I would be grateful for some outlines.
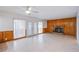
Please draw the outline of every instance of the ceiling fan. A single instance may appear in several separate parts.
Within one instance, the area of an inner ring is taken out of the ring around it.
[[[38,11],[33,10],[33,7],[29,6],[26,7],[26,12],[25,10],[26,14],[30,15],[32,13],[38,13]]]

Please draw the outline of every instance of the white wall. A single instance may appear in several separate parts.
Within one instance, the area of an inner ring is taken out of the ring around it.
[[[0,17],[0,31],[9,31],[13,30],[13,19],[10,17]]]
[[[77,41],[79,45],[79,10],[78,8],[77,17]]]

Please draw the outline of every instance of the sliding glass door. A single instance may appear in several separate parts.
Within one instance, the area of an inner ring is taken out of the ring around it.
[[[42,33],[43,31],[43,23],[42,22],[38,22],[38,33]]]
[[[33,34],[38,34],[38,25],[37,27],[38,23],[35,22],[33,25]]]
[[[28,22],[27,26],[28,24],[27,29],[27,36],[29,36],[33,34],[33,23],[32,22]]]
[[[27,35],[27,36],[35,35],[35,34],[38,34],[43,32],[43,25],[42,22],[28,22],[27,25],[26,24],[25,20],[14,20],[14,36],[15,38],[20,38],[20,37],[23,37]],[[26,32],[26,29],[27,29],[27,32]],[[26,27],[27,26],[27,27]],[[27,33],[27,34],[26,34]]]
[[[15,38],[20,38],[26,36],[25,33],[26,28],[25,25],[25,20],[14,20],[14,38],[17,39]]]
[[[28,22],[27,29],[27,36],[29,36],[41,33],[43,32],[43,26],[42,22]]]

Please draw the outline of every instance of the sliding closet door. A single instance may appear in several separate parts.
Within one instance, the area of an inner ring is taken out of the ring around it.
[[[25,36],[25,29],[26,31],[25,26],[25,20],[14,20],[14,38],[17,39],[15,38],[20,38]]]

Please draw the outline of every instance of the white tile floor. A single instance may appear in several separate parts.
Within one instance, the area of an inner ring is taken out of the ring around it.
[[[48,33],[46,34],[42,34],[27,38],[19,39],[20,40],[11,41],[3,43],[0,44],[0,51],[9,52],[75,52],[79,51],[79,48],[76,41],[77,41],[75,37],[71,36],[64,35],[56,33]]]

